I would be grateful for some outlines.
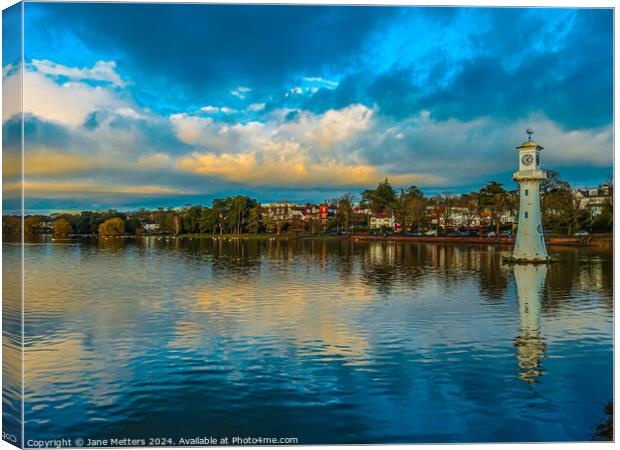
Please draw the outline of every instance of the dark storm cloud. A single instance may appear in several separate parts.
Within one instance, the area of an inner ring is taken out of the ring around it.
[[[613,77],[612,16],[609,10],[578,10],[571,29],[557,48],[549,49],[548,35],[543,35],[542,41],[536,33],[544,24],[540,21],[533,20],[533,25],[523,18],[516,25],[522,24],[527,32],[514,34],[510,31],[522,29],[507,20],[505,11],[498,12],[492,31],[477,39],[489,43],[495,54],[474,59],[465,63],[450,85],[433,93],[423,100],[420,106],[431,111],[436,118],[445,119],[453,117],[466,120],[482,116],[502,117],[512,119],[524,117],[533,112],[540,112],[567,128],[586,128],[604,125],[611,122],[613,113]],[[525,49],[526,55],[514,68],[506,67],[505,56],[507,51],[519,52]],[[559,32],[554,27],[552,32]]]
[[[75,4],[43,4],[28,6],[44,11],[43,17],[56,28],[70,30],[91,48],[108,52],[112,49],[121,55],[119,63],[124,67],[130,67],[142,77],[180,83],[193,95],[208,90],[228,89],[231,83],[278,83],[287,75],[318,71],[323,67],[340,67],[354,59],[366,35],[397,14],[399,10],[394,8],[359,8],[287,6],[271,6],[115,4]],[[33,48],[33,58],[38,56]]]
[[[512,120],[525,117],[532,113],[542,113],[567,128],[588,128],[610,124],[613,112],[613,75],[612,16],[609,10],[577,10],[571,23],[553,23],[549,25],[526,10],[502,9],[487,13],[491,18],[492,27],[488,32],[471,37],[472,46],[480,48],[479,52],[455,66],[447,63],[447,54],[437,53],[427,69],[431,82],[419,83],[419,61],[405,67],[397,66],[380,74],[363,71],[345,76],[336,89],[321,89],[305,101],[304,106],[316,112],[356,102],[378,105],[380,113],[397,119],[412,116],[423,110],[429,110],[435,118],[441,120],[451,119],[470,120],[479,117],[493,117]],[[445,85],[434,84],[431,80],[449,80]],[[557,33],[562,34],[562,38],[552,43],[552,36]]]

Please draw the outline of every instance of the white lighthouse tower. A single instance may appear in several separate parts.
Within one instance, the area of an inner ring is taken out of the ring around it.
[[[528,140],[517,147],[519,159],[519,170],[513,174],[513,179],[519,183],[520,189],[520,198],[517,236],[512,255],[508,261],[528,263],[545,263],[550,261],[545,245],[541,220],[540,197],[540,183],[547,178],[546,173],[540,169],[540,152],[544,148],[531,139],[531,135],[535,132],[529,128],[526,131],[528,135]]]

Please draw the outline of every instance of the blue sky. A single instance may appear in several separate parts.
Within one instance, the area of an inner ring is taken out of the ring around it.
[[[477,188],[489,180],[499,180],[512,187],[511,174],[517,164],[515,146],[525,139],[524,129],[531,125],[543,147],[543,165],[577,185],[597,184],[612,173],[613,144],[613,17],[610,9],[361,7],[26,3],[25,8],[25,40],[26,188],[30,208],[52,209],[92,207],[180,206],[234,193],[246,193],[264,201],[319,201],[346,192],[358,193],[387,176],[397,186],[418,185],[428,192],[464,192]],[[3,81],[8,87],[16,73],[5,50]],[[9,130],[16,129],[14,111],[4,111],[2,124]]]

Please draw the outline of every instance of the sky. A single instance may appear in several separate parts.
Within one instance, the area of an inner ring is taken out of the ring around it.
[[[348,192],[358,194],[387,177],[396,188],[418,185],[426,192],[471,192],[494,179],[516,188],[511,176],[517,166],[516,146],[526,139],[525,128],[533,127],[536,139],[543,147],[542,168],[555,170],[576,186],[597,185],[613,173],[613,17],[611,9],[283,6],[72,3],[25,3],[24,106],[26,207],[35,210],[166,207],[209,202],[216,197],[246,193],[262,201],[321,201]],[[20,104],[9,99],[3,104],[5,205],[8,210],[19,185],[18,157]],[[3,81],[5,97],[19,91],[19,48],[9,34],[19,30],[19,8],[13,7],[3,13]]]

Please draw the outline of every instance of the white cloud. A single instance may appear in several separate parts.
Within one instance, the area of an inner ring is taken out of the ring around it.
[[[322,77],[305,77],[304,80],[310,83],[322,85],[329,88],[333,89],[337,87],[339,83],[321,78]]]
[[[78,81],[71,81],[61,82],[53,79],[53,75],[47,75],[27,65],[23,75],[23,110],[25,114],[32,114],[42,119],[69,126],[75,126],[82,125],[90,113],[95,112],[107,113],[111,116],[120,116],[132,119],[145,119],[154,115],[138,107],[124,91],[119,91],[110,86],[94,86]],[[11,70],[3,82],[5,97],[3,104],[3,122],[15,115],[21,113],[21,73]]]
[[[219,107],[211,106],[204,106],[206,107],[202,107],[201,110],[202,111],[208,114],[215,114],[219,113],[220,109]]]
[[[251,111],[261,111],[265,109],[266,105],[265,103],[253,103],[249,105],[247,109]]]
[[[247,87],[241,86],[240,86],[230,91],[232,95],[237,97],[243,99],[245,98],[245,94],[251,91],[252,89]]]
[[[298,86],[291,88],[285,95],[285,96],[294,95],[303,95],[304,91],[303,90],[300,86]]]
[[[207,106],[204,107],[200,110],[208,114],[216,114],[220,113],[227,114],[233,114],[238,112],[236,109],[224,106],[225,107]]]
[[[126,117],[134,119],[143,119],[144,117],[145,116],[139,113],[134,109],[129,107],[122,107],[115,110],[116,114]]]
[[[24,112],[32,114],[44,119],[72,126],[80,125],[84,122],[89,113],[96,111],[124,111],[128,106],[112,89],[101,86],[94,87],[80,82],[67,82],[63,84],[59,84],[39,72],[27,70],[24,74]]]
[[[190,144],[196,144],[203,138],[205,130],[213,123],[213,120],[209,118],[191,116],[185,113],[171,114],[170,119],[175,129],[178,138],[183,142]]]
[[[120,75],[116,71],[116,62],[112,61],[97,61],[92,68],[82,68],[70,67],[55,63],[48,60],[38,60],[34,59],[31,64],[38,71],[46,75],[57,77],[63,76],[73,80],[87,80],[108,82],[115,86],[124,87],[127,83],[121,79]]]

